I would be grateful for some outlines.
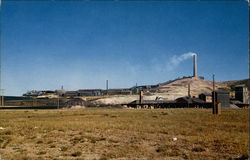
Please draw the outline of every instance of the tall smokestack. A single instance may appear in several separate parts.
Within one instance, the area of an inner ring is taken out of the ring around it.
[[[197,54],[193,54],[193,77],[198,77],[197,72]]]

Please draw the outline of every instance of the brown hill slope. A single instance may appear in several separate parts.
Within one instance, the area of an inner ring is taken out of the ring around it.
[[[154,93],[157,94],[161,94],[159,95],[166,99],[173,100],[180,97],[187,96],[188,94],[188,85],[190,82],[190,88],[191,96],[199,97],[198,96],[199,94],[204,93],[212,93],[213,83],[214,82],[198,78],[184,78],[182,79],[176,80],[171,82],[162,84],[158,87],[157,86],[158,93]],[[217,89],[221,88],[229,90],[230,89],[227,84],[226,84],[222,82],[215,82],[215,89]]]

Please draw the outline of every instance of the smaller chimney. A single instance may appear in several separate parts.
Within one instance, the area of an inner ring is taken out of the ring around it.
[[[139,103],[142,104],[143,102],[143,91],[140,91],[139,98]]]
[[[191,98],[190,83],[188,83],[188,97]]]

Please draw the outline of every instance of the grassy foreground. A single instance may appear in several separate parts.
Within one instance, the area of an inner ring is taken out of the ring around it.
[[[248,139],[248,109],[230,110],[222,110],[222,115],[212,115],[210,109],[170,109],[148,110],[107,109],[85,109],[83,110],[16,110],[0,111],[0,159],[8,160],[11,159],[20,159],[25,160],[32,159],[99,159],[103,160],[108,159],[231,159],[247,157],[249,148]]]

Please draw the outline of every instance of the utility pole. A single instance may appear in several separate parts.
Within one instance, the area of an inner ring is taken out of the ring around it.
[[[190,83],[189,81],[188,86],[188,97],[191,98]]]
[[[59,109],[60,105],[60,96],[59,98],[60,95],[58,93],[58,100],[57,105],[57,109]]]
[[[213,91],[215,91],[215,75],[213,73]]]
[[[0,89],[0,97],[1,101],[0,105],[3,106],[4,106],[4,89]]]
[[[213,107],[213,111],[212,109],[213,114],[218,114],[216,102],[215,93],[215,76],[213,73],[213,88],[212,97],[213,95],[212,99]]]

